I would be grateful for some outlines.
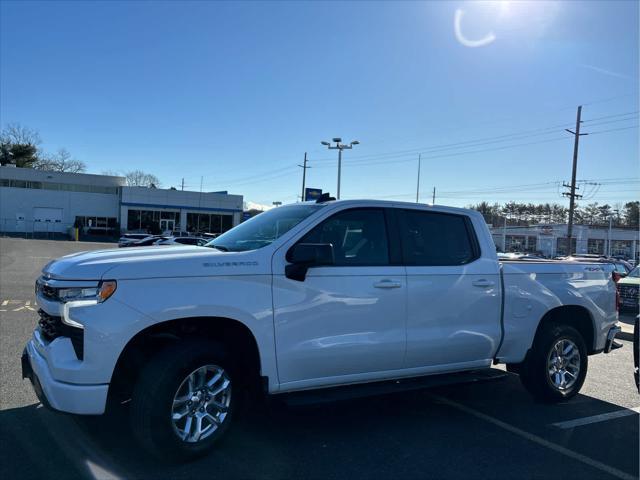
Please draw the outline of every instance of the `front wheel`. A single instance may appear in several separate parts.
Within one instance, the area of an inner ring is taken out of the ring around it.
[[[586,346],[583,337],[576,329],[565,325],[551,324],[543,327],[536,337],[534,344],[525,361],[520,368],[520,378],[524,386],[537,400],[545,402],[559,402],[568,400],[579,392],[585,380],[588,366],[588,358]]]
[[[134,434],[145,449],[156,456],[176,460],[187,460],[208,453],[213,443],[223,435],[230,423],[237,395],[232,390],[234,375],[232,365],[222,348],[213,342],[186,341],[160,353],[143,369],[132,396],[131,420]]]

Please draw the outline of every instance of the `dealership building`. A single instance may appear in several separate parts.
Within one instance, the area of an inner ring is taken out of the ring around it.
[[[510,252],[537,252],[549,257],[566,255],[568,251],[567,224],[546,224],[544,225],[505,227],[490,227],[495,244],[501,251]],[[603,226],[596,226],[574,225],[572,237],[572,252],[580,254],[609,254],[633,259],[637,258],[640,248],[640,233],[638,228],[610,228]]]
[[[143,187],[127,187],[125,177],[101,175],[53,172],[9,166],[0,166],[0,231],[12,233],[38,233],[43,232],[64,233],[74,226],[93,233],[113,231],[147,231],[155,227],[161,230],[219,233],[226,231],[242,221],[243,197],[222,192],[195,192]]]

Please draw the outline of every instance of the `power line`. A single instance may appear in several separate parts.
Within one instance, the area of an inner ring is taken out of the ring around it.
[[[590,135],[595,135],[599,134],[612,132],[625,130],[634,129],[638,129],[640,125],[635,125],[631,126],[612,129],[590,132]]]
[[[492,148],[455,152],[441,155],[423,156],[422,160],[446,158],[464,155],[496,151],[520,147],[566,140],[566,137],[557,137],[538,141],[519,143]],[[348,164],[351,166],[374,165],[379,165],[393,163],[404,163],[413,161],[413,158],[403,159],[404,155],[400,155],[382,160],[360,161],[356,160]],[[619,131],[635,128],[639,128],[635,124],[634,126],[624,127],[593,132],[590,133],[591,135]],[[320,165],[316,168],[328,168],[324,165]]]
[[[428,153],[436,151],[456,149],[462,146],[471,147],[494,143],[499,143],[511,140],[517,140],[554,133],[557,129],[572,126],[574,123],[564,123],[546,127],[532,129],[495,136],[478,138],[478,139],[457,142],[426,147],[419,147],[410,149],[379,153],[354,156],[350,157],[355,161],[349,163],[354,163],[358,160],[369,159],[396,158],[403,156],[412,156],[418,153]],[[636,111],[596,117],[587,121],[592,122],[598,120],[621,116],[633,115],[639,113]],[[607,122],[599,122],[598,124],[612,123],[626,120],[628,119],[618,119]],[[333,159],[316,159],[316,161],[329,161]]]
[[[588,123],[599,119],[603,119],[617,117],[621,116],[632,115],[640,113],[640,111],[636,110],[636,111],[627,112],[596,117],[592,118],[593,119],[584,120],[583,123]]]
[[[433,159],[448,158],[457,156],[501,150],[520,147],[566,140],[566,137],[559,137],[538,141],[521,143],[491,148],[450,153],[441,155],[423,156],[423,160]],[[375,165],[388,164],[405,163],[409,161],[413,161],[414,158],[393,160],[393,158],[385,160],[377,161],[376,160],[368,161],[358,161],[350,162],[350,165],[358,166],[367,165]],[[324,166],[320,166],[317,168],[324,168]],[[394,158],[401,158],[399,156]]]

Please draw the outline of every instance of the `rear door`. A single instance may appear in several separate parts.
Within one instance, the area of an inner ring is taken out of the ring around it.
[[[482,257],[471,219],[467,216],[414,209],[399,210],[404,264],[407,271],[408,297],[407,344],[406,367],[436,367],[443,370],[484,365],[490,362],[497,348],[501,330],[500,325],[501,293],[498,262],[494,259]]]
[[[274,269],[273,291],[277,358],[279,377],[283,389],[291,389],[335,384],[379,378],[378,372],[402,369],[405,351],[406,331],[406,297],[407,293],[405,271],[401,264],[397,242],[391,246],[397,230],[389,224],[389,217],[382,208],[356,208],[339,211],[321,222],[300,238],[293,240],[276,254],[273,261]],[[291,280],[284,275],[285,253],[296,242],[307,243],[330,243],[334,246],[335,265],[310,267],[304,281]]]

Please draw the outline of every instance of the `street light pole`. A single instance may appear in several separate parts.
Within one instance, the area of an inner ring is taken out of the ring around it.
[[[341,174],[342,152],[345,149],[352,149],[354,146],[359,144],[358,140],[350,142],[350,144],[343,144],[341,137],[336,137],[331,140],[336,144],[331,146],[330,142],[322,141],[321,144],[325,146],[330,150],[334,149],[338,149],[338,164],[337,187],[337,193],[336,198],[340,200],[341,180]]]
[[[417,185],[416,196],[416,203],[419,203],[420,180],[421,160],[421,154],[419,154],[418,163]]]
[[[338,151],[338,166],[337,187],[337,199],[340,199],[341,179],[341,171],[342,153],[342,149],[341,147]]]

